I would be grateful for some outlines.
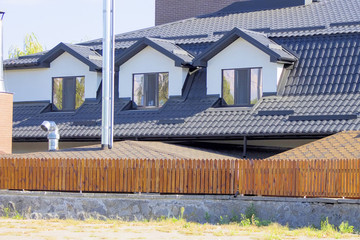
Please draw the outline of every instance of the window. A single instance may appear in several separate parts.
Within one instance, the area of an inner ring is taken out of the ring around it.
[[[52,98],[53,106],[55,106],[56,110],[65,111],[70,111],[74,110],[78,108],[82,105],[85,100],[85,77],[58,77],[53,79],[53,89]]]
[[[145,73],[143,74],[133,74],[133,100],[137,106],[142,107],[161,107],[168,99],[168,95],[169,73]]]
[[[246,68],[242,69],[230,69],[222,71],[223,80],[222,87],[222,97],[225,102],[229,105],[249,105],[254,104],[261,98],[262,94],[262,83],[261,68]]]

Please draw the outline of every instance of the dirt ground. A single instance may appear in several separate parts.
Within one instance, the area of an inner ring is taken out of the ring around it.
[[[318,238],[311,238],[299,235],[295,236],[291,235],[287,236],[277,234],[268,230],[254,229],[239,230],[231,227],[226,227],[222,225],[211,225],[207,226],[196,224],[191,224],[184,222],[173,223],[153,222],[148,223],[138,222],[111,222],[60,220],[28,220],[0,219],[0,239],[10,240],[27,239],[52,240],[61,239],[148,239],[188,239],[193,240],[204,239],[209,240],[216,239],[243,239],[247,240],[262,239],[320,239]],[[351,236],[346,239],[358,239],[360,238]]]

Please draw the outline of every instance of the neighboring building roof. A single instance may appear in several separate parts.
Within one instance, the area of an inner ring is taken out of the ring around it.
[[[265,34],[246,30],[242,29],[234,28],[201,54],[194,59],[194,65],[206,67],[207,65],[207,61],[216,55],[232,43],[239,38],[241,38],[245,40],[266,54],[270,56],[270,62],[277,62],[294,63],[297,59],[295,56],[281,46],[276,43],[268,38]]]
[[[346,132],[341,132],[319,140],[310,143],[270,157],[268,159],[360,159],[360,131],[348,131]]]
[[[180,47],[175,44],[174,41],[160,39],[154,38],[142,38],[130,47],[119,56],[116,60],[116,65],[121,65],[128,60],[148,46],[149,46],[175,61],[175,65],[180,67],[184,65],[190,64],[192,62],[193,56],[189,53]]]
[[[97,144],[89,146],[61,150],[53,152],[42,152],[21,154],[5,155],[17,158],[44,158],[89,159],[163,159],[218,159],[222,160],[229,159],[235,159],[234,157],[208,150],[206,151],[193,147],[183,146],[158,142],[128,141],[122,141],[120,142],[114,142],[112,149],[101,150],[100,144]]]

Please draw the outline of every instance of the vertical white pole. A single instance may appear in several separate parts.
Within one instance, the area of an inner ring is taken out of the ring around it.
[[[2,20],[4,13],[5,12],[0,12],[0,92],[5,92],[4,76],[3,71],[3,25]]]
[[[109,100],[110,71],[110,62],[111,57],[110,50],[110,19],[111,21],[110,14],[110,5],[111,0],[103,0],[103,47],[102,52],[103,50],[102,77],[102,129],[101,144],[103,149],[109,147],[109,122],[110,124],[109,117]]]
[[[115,68],[115,35],[114,31],[115,27],[115,0],[111,0],[111,20],[110,33],[111,45],[110,49],[111,53],[110,64],[110,75],[111,73],[110,82],[110,119],[109,144],[109,146],[110,150],[113,146],[114,125],[114,96]]]

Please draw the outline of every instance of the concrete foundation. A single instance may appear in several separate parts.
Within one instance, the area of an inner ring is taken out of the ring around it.
[[[293,198],[261,197],[241,197],[208,195],[204,196],[196,195],[173,195],[135,194],[109,194],[38,192],[0,191],[0,216],[20,214],[27,218],[40,219],[58,218],[63,219],[78,219],[83,220],[91,217],[97,219],[113,219],[132,220],[155,219],[162,217],[179,217],[182,207],[184,207],[184,217],[187,221],[218,223],[221,216],[224,222],[235,218],[240,219],[240,215],[253,206],[258,217],[262,220],[268,220],[292,227],[301,227],[313,225],[319,227],[321,220],[328,217],[331,224],[339,226],[341,222],[347,221],[356,228],[360,230],[360,200],[340,199],[315,199]]]

